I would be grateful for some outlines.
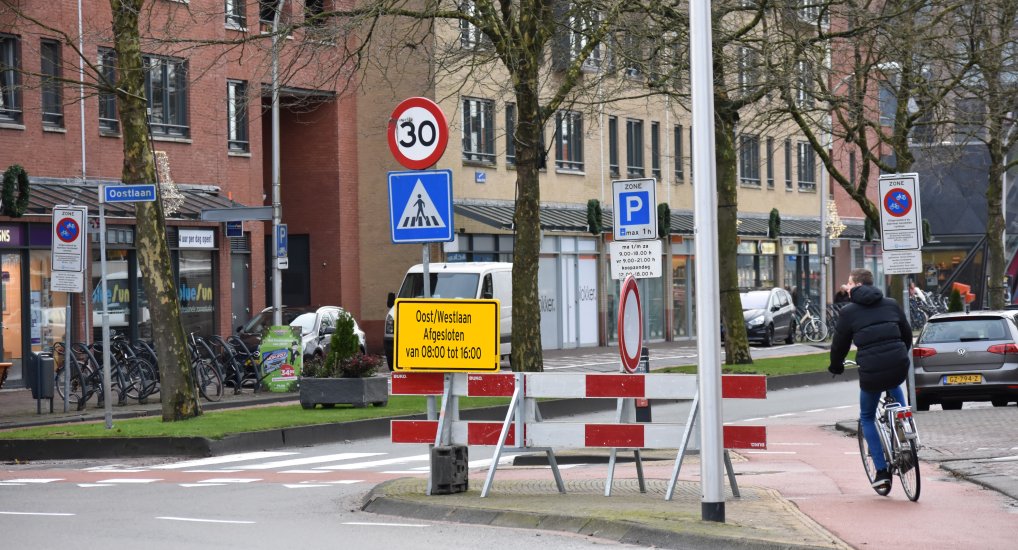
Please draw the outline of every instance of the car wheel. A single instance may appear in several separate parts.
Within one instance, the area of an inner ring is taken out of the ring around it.
[[[998,398],[994,399],[991,399],[991,403],[993,407],[1005,407],[1008,405],[1009,401],[1005,398]]]
[[[959,400],[952,400],[948,401],[944,401],[940,404],[944,410],[958,410],[962,409],[963,402]]]
[[[794,319],[789,326],[789,331],[785,340],[784,339],[785,344],[794,344],[796,330],[797,328]]]
[[[772,346],[774,339],[774,329],[773,325],[769,325],[765,331],[763,338],[762,345],[766,347]]]

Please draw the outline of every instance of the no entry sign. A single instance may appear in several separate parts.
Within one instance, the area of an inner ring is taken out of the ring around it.
[[[444,153],[448,142],[448,125],[444,114],[438,105],[424,97],[412,97],[401,102],[392,112],[388,125],[387,139],[390,150],[400,164],[411,170],[422,170],[434,165]]]
[[[620,300],[618,314],[618,338],[621,357],[624,369],[629,373],[636,373],[641,355],[643,338],[642,315],[637,280],[632,275],[628,275],[622,283],[620,291]]]

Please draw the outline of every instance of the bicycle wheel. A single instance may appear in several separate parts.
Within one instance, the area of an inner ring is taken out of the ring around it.
[[[69,384],[68,404],[73,404],[80,411],[83,407],[83,403],[82,398],[85,392],[84,380],[79,369],[73,363],[71,369],[72,374]],[[64,399],[65,378],[66,368],[62,366],[56,371],[54,384],[55,383],[57,395],[59,396],[60,400]]]
[[[862,430],[861,421],[857,422],[857,436],[860,454],[867,477],[868,481],[871,485],[875,480],[877,470],[873,461],[867,450],[867,444]],[[892,485],[889,484],[882,488],[873,488],[880,496],[886,496],[890,491]]]
[[[921,488],[920,469],[917,453],[917,447],[915,441],[909,440],[906,447],[901,449],[896,449],[897,461],[896,469],[903,489],[909,500],[914,502],[918,500]]]
[[[211,402],[219,401],[222,397],[223,393],[223,386],[222,379],[217,369],[211,364],[203,360],[198,363],[196,375],[199,392],[205,399]]]
[[[154,370],[149,362],[138,357],[135,357],[128,360],[126,373],[127,387],[125,391],[127,396],[136,401],[142,401],[155,392],[157,385]]]
[[[819,320],[814,318],[808,321],[804,331],[807,340],[811,342],[820,342],[826,339],[827,335],[826,327]]]

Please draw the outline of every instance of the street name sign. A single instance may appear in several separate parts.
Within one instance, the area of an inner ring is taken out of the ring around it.
[[[495,299],[483,300],[399,299],[395,304],[394,350],[396,371],[433,371],[438,372],[499,371],[499,331],[500,301]]]
[[[617,180],[612,181],[614,202],[613,229],[614,241],[657,239],[656,186],[656,179],[647,179]]]
[[[388,178],[391,239],[394,244],[409,243],[448,242],[453,240],[454,236],[452,219],[452,175],[451,170],[388,172]]]
[[[921,211],[918,183],[918,174],[914,173],[890,174],[880,176],[878,184],[880,203],[880,223],[881,243],[882,251],[920,250],[922,246]]]
[[[100,191],[99,200],[103,203],[147,202],[152,202],[156,200],[156,188],[155,184],[132,184],[130,185],[104,185],[100,186]]]

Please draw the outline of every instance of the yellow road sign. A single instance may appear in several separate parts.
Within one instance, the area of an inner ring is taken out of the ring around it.
[[[395,330],[394,337],[395,371],[438,371],[451,372],[474,371],[499,371],[499,324],[500,302],[494,299],[487,300],[399,299],[395,305]]]

